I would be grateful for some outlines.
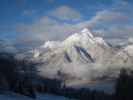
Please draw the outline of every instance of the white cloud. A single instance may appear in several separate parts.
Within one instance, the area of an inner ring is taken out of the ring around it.
[[[0,40],[0,52],[5,52],[12,53],[16,53],[17,51],[16,47],[15,47],[13,42],[7,39],[2,39],[4,40]]]
[[[104,11],[100,11],[96,13],[96,16],[95,16],[91,19],[89,23],[89,27],[94,27],[100,24],[105,24],[112,23],[116,24],[114,23],[119,23],[121,21],[125,21],[129,18],[127,16],[123,15],[121,14],[123,13],[113,11],[111,10],[102,10]]]
[[[30,25],[24,24],[18,25],[17,30],[18,32],[31,33],[29,34],[24,34],[20,36],[19,35],[19,40],[24,41],[31,41],[36,39],[45,41],[50,40],[56,40],[61,39],[61,40],[66,38],[66,37],[72,33],[76,32],[81,29],[81,27],[83,28],[84,26],[79,22],[83,19],[81,19],[81,14],[77,11],[72,8],[71,8],[67,6],[62,6],[58,8],[52,11],[51,10],[49,14],[48,15],[50,16],[42,16],[41,18],[34,20],[32,24]],[[70,22],[65,22],[68,21]]]
[[[66,5],[62,6],[61,6],[57,8],[53,11],[50,12],[49,15],[61,20],[67,20],[78,21],[82,20],[82,17],[80,13],[74,9],[68,6],[64,6]]]
[[[27,41],[33,40],[35,39],[44,40],[48,41],[46,40],[54,40],[63,39],[67,36],[74,32],[75,32],[80,29],[80,28],[81,27],[76,24],[62,23],[51,18],[47,17],[42,17],[42,18],[38,20],[35,22],[30,26],[24,24],[20,25],[17,29],[18,32],[22,32],[31,33],[27,35],[28,34],[26,34],[22,36],[21,37],[21,41],[23,36],[24,41],[26,40]]]
[[[96,15],[89,20],[84,21],[83,19],[82,21],[82,17],[80,13],[80,12],[75,11],[74,9],[67,6],[61,6],[54,10],[49,12],[48,16],[44,16],[38,19],[37,19],[30,25],[23,24],[18,27],[17,29],[19,32],[23,32],[30,33],[29,35],[25,34],[23,39],[21,35],[22,40],[31,41],[36,39],[45,41],[50,40],[62,40],[64,39],[71,34],[80,30],[85,27],[88,27],[96,33],[94,34],[96,34],[107,37],[114,38],[125,38],[131,36],[133,36],[133,25],[131,25],[129,24],[133,21],[132,19],[133,15],[132,11],[131,13],[127,13],[131,10],[129,6],[121,9],[121,7],[116,7],[111,9],[105,10],[100,11],[96,13]],[[69,23],[65,21],[68,20],[66,21],[80,20],[75,23]]]
[[[101,31],[101,30],[105,37],[116,38],[127,38],[131,36],[133,36],[133,29],[132,31],[133,26],[132,21],[133,21],[132,16],[133,18],[133,13],[131,12],[129,11],[131,11],[130,7],[125,7],[127,8],[123,8],[118,10],[119,9],[114,9],[114,8],[112,9],[100,11],[96,13],[96,16],[95,16],[89,21],[88,26],[90,28],[98,33],[99,33],[98,31],[102,32]],[[117,8],[119,8],[118,6]]]
[[[32,34],[27,35],[26,33],[26,37],[25,39],[25,35],[23,39],[27,41],[31,41],[35,39],[42,40],[46,40],[44,41],[51,40],[60,40],[64,39],[71,34],[80,30],[85,27],[89,27],[90,29],[94,30],[95,33],[102,36],[113,36],[113,37],[121,35],[119,33],[120,31],[122,35],[121,28],[121,27],[116,27],[116,25],[115,24],[120,21],[126,21],[127,17],[122,15],[119,13],[111,11],[105,10],[106,11],[101,11],[96,14],[91,20],[84,21],[73,24],[64,22],[64,23],[61,22],[52,18],[44,16],[37,20],[33,22],[33,24],[29,26],[30,25],[24,25],[26,24],[20,25],[22,26],[18,28],[19,33],[20,32],[27,32]],[[123,28],[124,26],[122,27],[123,33],[124,31],[127,35],[127,31],[130,30],[131,32],[131,28]],[[105,27],[106,29],[106,30],[104,29]],[[113,25],[112,23],[113,21]],[[98,30],[97,28],[98,26]],[[124,30],[125,29],[127,30]],[[21,38],[22,40],[22,37]]]

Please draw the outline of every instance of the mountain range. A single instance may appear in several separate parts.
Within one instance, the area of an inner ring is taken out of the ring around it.
[[[89,29],[85,28],[84,29],[77,33],[75,33],[68,37],[63,41],[48,41],[39,47],[32,50],[27,53],[24,57],[28,59],[28,55],[30,55],[29,59],[40,64],[41,65],[37,66],[38,72],[38,74],[43,77],[60,79],[68,83],[74,80],[81,80],[89,82],[96,79],[106,78],[107,79],[111,79],[118,76],[120,69],[124,67],[125,68],[132,68],[133,62],[133,45],[131,42],[125,46],[118,47],[114,47],[108,43],[101,37],[97,37],[93,35]]]

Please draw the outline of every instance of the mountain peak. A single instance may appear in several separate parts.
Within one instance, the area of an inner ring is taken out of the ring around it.
[[[89,30],[88,28],[84,28],[84,29],[79,32],[80,33],[75,33],[68,37],[64,42],[64,43],[68,45],[68,44],[71,45],[75,44],[76,43],[77,44],[82,43],[80,44],[84,43],[82,44],[86,43],[84,44],[93,43],[95,42],[94,39],[95,38]]]
[[[89,29],[87,28],[85,28],[80,31],[82,32],[89,32]]]
[[[92,34],[88,28],[84,28],[81,32],[81,33],[86,34],[91,38],[94,38],[93,34]]]

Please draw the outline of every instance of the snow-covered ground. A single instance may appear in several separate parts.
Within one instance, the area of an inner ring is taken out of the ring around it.
[[[7,94],[0,94],[0,100],[71,100],[62,96],[57,96],[46,94],[38,94],[36,99],[28,98],[30,97],[19,95],[20,94],[11,93]]]

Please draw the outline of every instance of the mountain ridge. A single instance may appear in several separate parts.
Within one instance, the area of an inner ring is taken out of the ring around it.
[[[82,32],[75,33],[70,36],[63,41],[48,41],[44,43],[45,44],[31,51],[33,57],[30,59],[35,62],[41,63],[41,65],[37,67],[40,76],[51,78],[57,78],[65,80],[70,80],[77,79],[86,80],[88,81],[95,78],[100,77],[106,76],[110,77],[114,77],[118,76],[119,72],[119,70],[123,67],[127,67],[125,68],[131,67],[133,63],[132,58],[133,60],[133,46],[132,44],[128,44],[128,45],[122,48],[117,48],[117,49],[109,45],[108,44],[102,37],[96,37],[86,28],[81,31]],[[62,73],[63,77],[59,75],[58,72]]]

